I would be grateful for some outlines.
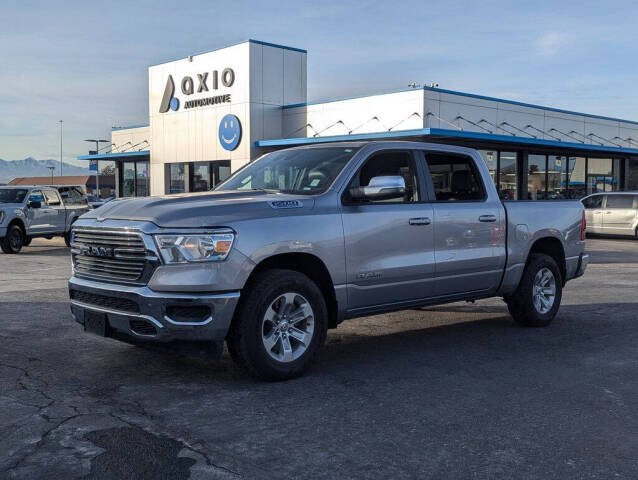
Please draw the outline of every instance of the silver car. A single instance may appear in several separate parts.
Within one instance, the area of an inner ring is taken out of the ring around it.
[[[628,235],[638,237],[638,192],[606,192],[591,195],[586,197],[581,200],[585,208],[588,233],[616,235]]]

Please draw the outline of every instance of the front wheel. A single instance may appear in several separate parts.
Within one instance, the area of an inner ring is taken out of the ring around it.
[[[19,253],[23,245],[24,239],[24,235],[21,228],[16,224],[10,226],[4,238],[0,239],[0,247],[2,251],[6,254],[15,254]]]
[[[268,380],[286,380],[299,376],[307,369],[320,346],[325,340],[327,329],[327,307],[321,292],[315,283],[306,276],[294,271],[278,269],[260,273],[245,291],[227,338],[229,352],[240,368],[256,378]]]
[[[30,245],[32,241],[32,237],[28,236],[24,238],[23,243],[23,247],[29,246]]]
[[[520,283],[514,294],[505,298],[510,314],[517,323],[526,326],[546,326],[554,319],[560,306],[562,295],[562,277],[558,266],[553,258],[545,254],[531,254],[522,276]]]

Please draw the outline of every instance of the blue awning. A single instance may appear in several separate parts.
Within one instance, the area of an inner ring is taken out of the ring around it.
[[[336,142],[381,140],[394,139],[411,139],[418,137],[426,141],[433,138],[441,139],[450,138],[485,141],[512,144],[555,148],[559,150],[569,149],[613,155],[638,155],[638,149],[560,141],[477,132],[461,130],[454,130],[435,128],[424,128],[410,130],[343,135],[319,137],[309,137],[287,138],[255,141],[255,147],[284,147]]]
[[[120,159],[130,157],[143,157],[150,158],[150,150],[141,150],[143,151],[112,153],[107,153],[91,155],[81,155],[76,158],[79,160],[109,160]]]

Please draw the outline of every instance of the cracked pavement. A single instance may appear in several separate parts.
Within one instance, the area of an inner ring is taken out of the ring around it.
[[[286,383],[259,383],[241,375],[226,353],[219,363],[141,348],[85,334],[69,313],[66,283],[71,268],[67,250],[59,240],[36,240],[18,256],[0,255],[0,478],[180,479],[271,478],[511,478],[534,479],[571,478],[635,478],[638,467],[638,295],[638,242],[630,239],[587,239],[592,262],[585,276],[567,284],[557,319],[548,329],[526,329],[512,324],[500,299],[449,305],[352,320],[329,332],[327,344],[306,376]]]

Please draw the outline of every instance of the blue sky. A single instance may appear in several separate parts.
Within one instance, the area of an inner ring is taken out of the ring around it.
[[[517,2],[493,1],[462,2],[388,1],[289,1],[265,2],[174,0],[92,2],[3,0],[0,20],[0,159],[19,159],[31,156],[41,159],[59,158],[59,119],[64,119],[64,161],[86,152],[85,138],[109,138],[110,126],[148,123],[147,67],[251,38],[308,49],[308,95],[310,100],[405,88],[409,82],[439,83],[441,87],[603,115],[638,120],[638,78],[637,45],[638,6],[635,2],[545,1]]]

